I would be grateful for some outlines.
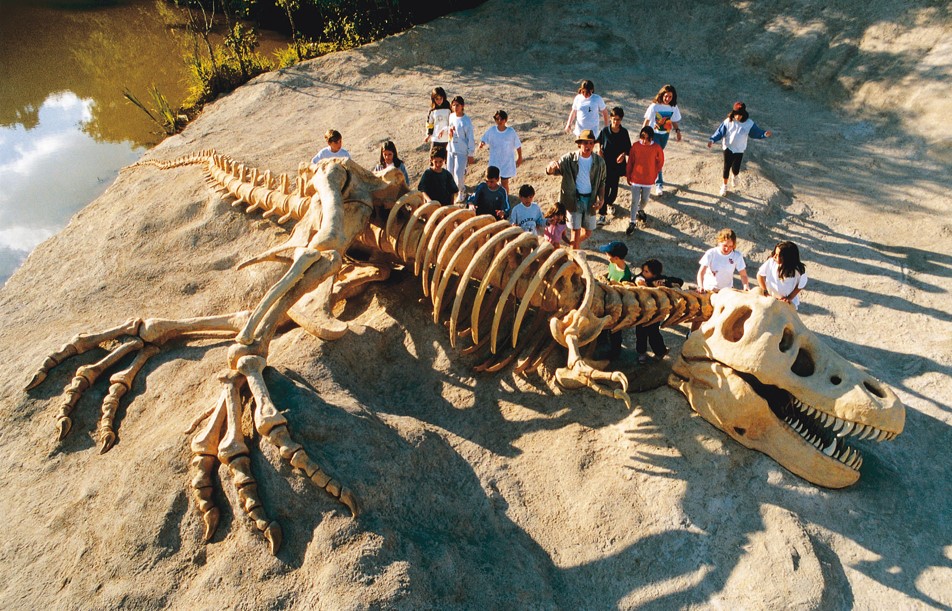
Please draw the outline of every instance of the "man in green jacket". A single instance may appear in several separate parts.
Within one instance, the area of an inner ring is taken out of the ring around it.
[[[582,130],[576,141],[579,150],[563,155],[558,161],[551,162],[546,169],[547,175],[557,175],[562,177],[559,202],[567,212],[567,227],[572,233],[571,245],[578,250],[583,242],[589,237],[596,227],[597,211],[601,208],[604,198],[606,175],[606,165],[603,158],[593,153],[596,138],[592,130]]]

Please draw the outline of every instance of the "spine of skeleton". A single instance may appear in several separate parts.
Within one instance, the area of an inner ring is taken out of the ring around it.
[[[246,212],[250,213],[261,210],[264,218],[275,217],[278,224],[302,218],[311,204],[311,197],[306,194],[307,185],[312,173],[306,164],[301,164],[297,176],[293,179],[285,174],[276,177],[269,171],[261,172],[256,168],[249,168],[225,155],[212,150],[205,150],[163,162],[149,160],[141,161],[127,167],[123,171],[143,166],[151,166],[163,171],[190,165],[204,165],[207,180],[212,187],[234,198],[231,206],[247,205]]]

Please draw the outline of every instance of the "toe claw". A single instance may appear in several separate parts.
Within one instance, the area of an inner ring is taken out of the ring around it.
[[[109,451],[114,445],[116,438],[116,434],[112,431],[106,431],[101,434],[100,441],[100,454],[103,454]]]
[[[340,495],[340,501],[348,507],[352,513],[352,517],[356,518],[360,512],[356,496],[347,488],[342,488]]]
[[[216,531],[220,516],[220,510],[216,507],[214,507],[202,515],[205,526],[203,537],[203,542],[207,542],[210,541]]]
[[[283,534],[279,524],[276,522],[271,522],[263,533],[264,537],[268,540],[270,548],[270,552],[272,555],[276,555],[283,541]]]
[[[72,422],[70,418],[66,416],[61,416],[58,420],[58,440],[63,441],[70,431],[72,426]]]

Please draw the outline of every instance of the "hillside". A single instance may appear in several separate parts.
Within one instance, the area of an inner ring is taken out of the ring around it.
[[[811,279],[800,310],[804,323],[839,353],[891,386],[907,406],[906,431],[892,443],[861,442],[866,459],[858,485],[838,492],[815,487],[733,441],[692,413],[682,395],[664,386],[633,395],[636,410],[586,391],[562,391],[537,376],[474,374],[420,301],[419,282],[404,272],[349,303],[343,313],[354,329],[342,342],[324,342],[294,328],[273,342],[266,379],[297,440],[359,494],[365,512],[354,521],[344,508],[293,471],[267,443],[256,445],[252,464],[267,511],[284,529],[285,543],[276,558],[243,513],[227,470],[220,471],[222,521],[211,543],[201,543],[202,523],[188,492],[190,450],[185,429],[217,399],[228,346],[222,343],[172,346],[150,361],[119,409],[117,446],[100,456],[93,433],[107,385],[99,383],[80,401],[68,439],[53,440],[58,398],[74,369],[61,366],[34,392],[21,390],[43,358],[79,332],[96,332],[137,316],[188,317],[252,308],[282,270],[276,263],[236,270],[238,262],[286,240],[288,230],[224,202],[207,189],[197,168],[133,168],[33,254],[0,291],[0,480],[5,528],[0,535],[0,608],[265,608],[326,609],[885,608],[952,607],[952,530],[948,478],[952,440],[952,216],[950,135],[952,18],[946,5],[926,2],[776,2],[767,11],[747,2],[669,2],[664,11],[641,2],[622,15],[616,4],[598,0],[580,9],[550,0],[489,1],[478,8],[443,18],[371,45],[263,76],[209,106],[196,122],[146,155],[158,161],[212,147],[262,169],[291,172],[319,148],[324,130],[338,128],[355,161],[372,168],[382,140],[395,140],[415,179],[425,167],[423,125],[431,86],[462,95],[479,134],[502,107],[522,139],[525,162],[513,184],[533,183],[542,203],[555,200],[559,184],[543,168],[575,145],[562,131],[578,81],[589,77],[610,106],[622,105],[631,129],[662,84],[677,85],[685,138],[666,147],[669,192],[649,205],[650,227],[626,239],[629,194],[622,193],[616,218],[596,232],[590,246],[624,238],[635,262],[656,255],[670,273],[693,279],[699,258],[721,226],[733,227],[752,273],[781,238],[798,242]],[[774,137],[750,144],[737,193],[719,199],[720,152],[706,149],[707,138],[738,98]],[[487,164],[482,150],[466,181],[471,188]],[[683,341],[684,328],[664,334],[673,350]]]

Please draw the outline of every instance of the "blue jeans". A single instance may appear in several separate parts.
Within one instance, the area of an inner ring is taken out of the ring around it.
[[[664,149],[669,140],[670,132],[655,132],[653,141],[658,144],[662,149]],[[663,186],[663,172],[660,170],[656,179],[655,184],[659,186]]]

